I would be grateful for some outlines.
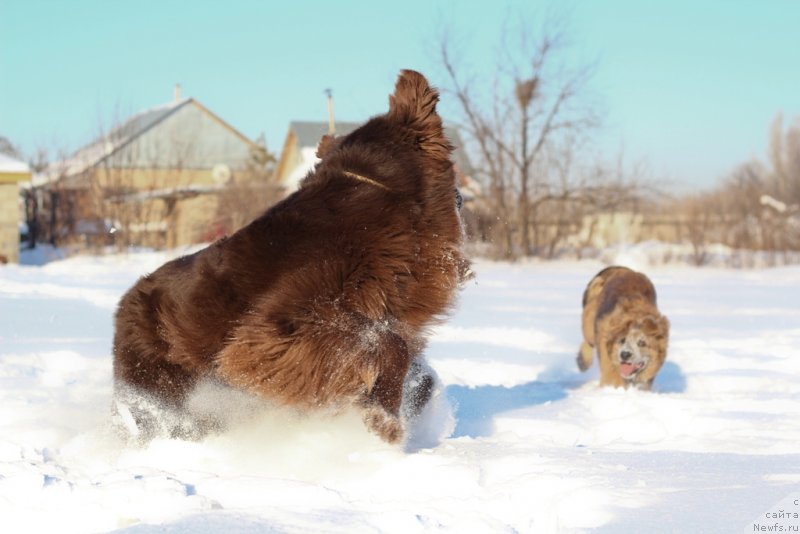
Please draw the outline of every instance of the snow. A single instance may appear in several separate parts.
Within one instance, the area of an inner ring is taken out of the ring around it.
[[[91,533],[419,532],[751,532],[762,525],[799,525],[800,469],[800,266],[752,270],[700,269],[676,265],[647,268],[659,292],[659,306],[673,323],[669,356],[650,393],[598,387],[596,365],[585,375],[576,370],[581,295],[587,281],[604,265],[597,261],[507,264],[477,261],[476,280],[466,286],[453,319],[433,331],[427,354],[444,385],[403,447],[387,445],[366,431],[356,413],[302,414],[275,408],[243,394],[207,385],[198,390],[194,402],[228,415],[229,429],[198,442],[158,438],[145,447],[126,446],[110,429],[112,316],[118,297],[138,278],[170,257],[163,253],[141,253],[44,261],[41,255],[30,255],[38,265],[0,266],[0,514],[3,532]]]
[[[23,162],[4,154],[0,153],[0,173],[29,173],[29,166]]]
[[[300,183],[308,174],[320,160],[316,154],[316,147],[303,147],[300,151],[300,161],[294,169],[286,179],[285,184],[288,191],[293,191],[299,188]]]

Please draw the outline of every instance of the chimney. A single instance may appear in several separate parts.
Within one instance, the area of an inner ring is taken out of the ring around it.
[[[174,99],[175,103],[176,103],[180,102],[181,98],[181,87],[179,83],[176,83],[174,89]]]
[[[328,116],[329,127],[328,132],[329,135],[335,135],[335,124],[333,108],[332,89],[326,89],[325,92],[327,96]]]

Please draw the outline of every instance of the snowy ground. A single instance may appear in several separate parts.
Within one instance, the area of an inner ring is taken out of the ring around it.
[[[231,429],[200,442],[160,439],[141,449],[126,447],[109,432],[111,316],[118,298],[138,277],[167,259],[163,254],[71,258],[38,266],[0,266],[0,532],[118,533],[393,532],[755,532],[753,522],[799,530],[800,458],[800,267],[745,271],[667,267],[647,269],[659,292],[659,305],[673,323],[669,357],[651,393],[597,388],[597,369],[582,375],[575,370],[581,292],[601,263],[476,264],[477,280],[464,290],[457,315],[435,332],[427,352],[445,387],[405,447],[387,446],[366,432],[355,414],[305,416],[267,408],[242,397],[209,391],[199,397],[231,414]]]

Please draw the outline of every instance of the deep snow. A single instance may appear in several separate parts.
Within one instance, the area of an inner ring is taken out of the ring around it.
[[[669,357],[651,393],[598,388],[596,367],[584,375],[576,370],[581,294],[587,282],[603,265],[596,261],[516,264],[476,262],[477,279],[466,286],[453,319],[434,330],[427,353],[444,386],[405,447],[390,447],[366,431],[356,414],[298,414],[275,409],[244,395],[205,387],[196,400],[230,415],[230,430],[199,442],[159,439],[144,448],[125,446],[110,430],[112,313],[119,297],[140,275],[155,268],[169,256],[157,253],[78,257],[37,266],[0,266],[0,532],[119,533],[273,532],[754,532],[755,527],[782,524],[785,532],[800,531],[799,507],[800,483],[800,267],[745,271],[635,265],[635,256],[616,260],[647,271],[658,289],[660,307],[673,323]]]

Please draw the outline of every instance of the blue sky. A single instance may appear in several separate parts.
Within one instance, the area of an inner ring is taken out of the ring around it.
[[[191,1],[0,0],[0,132],[28,154],[41,145],[53,151],[73,151],[116,119],[171,100],[175,83],[181,83],[184,96],[194,97],[252,139],[264,132],[270,150],[279,151],[290,120],[326,120],[325,88],[333,89],[337,119],[359,121],[383,111],[400,68],[420,69],[435,85],[446,83],[436,52],[436,39],[444,25],[462,44],[462,58],[476,72],[494,73],[493,59],[505,21],[528,20],[537,28],[545,11],[556,4],[571,44],[562,57],[574,65],[593,61],[597,67],[588,92],[605,116],[605,126],[596,135],[598,148],[612,160],[621,149],[628,161],[643,161],[656,178],[674,182],[683,190],[712,186],[741,162],[765,155],[769,123],[779,111],[789,120],[800,115],[800,2],[790,0],[705,2],[674,0],[660,2],[571,0],[567,2],[415,0],[401,2],[345,1],[331,2]]]

